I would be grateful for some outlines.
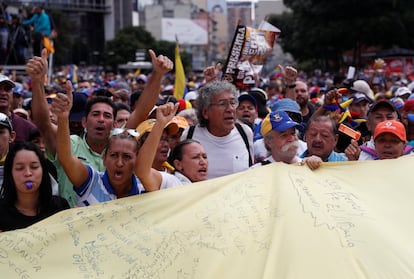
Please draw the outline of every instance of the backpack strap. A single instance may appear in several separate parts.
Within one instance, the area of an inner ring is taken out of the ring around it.
[[[192,139],[194,133],[195,127],[193,124],[192,126],[190,126],[188,131],[186,139]]]
[[[249,143],[247,137],[247,136],[243,128],[240,124],[241,123],[235,123],[235,125],[243,140],[246,146],[249,156],[249,166],[252,166],[253,164],[252,156],[251,156]]]

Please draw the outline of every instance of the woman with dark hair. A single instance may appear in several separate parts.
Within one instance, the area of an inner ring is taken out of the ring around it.
[[[174,166],[175,170],[174,175],[184,184],[192,183],[194,182],[203,181],[207,179],[208,164],[207,155],[202,145],[197,141],[192,139],[188,139],[178,143],[171,152],[168,160],[170,164]]]
[[[14,144],[7,155],[4,166],[4,178],[2,187],[0,193],[0,231],[6,231],[24,228],[29,226],[62,210],[70,208],[68,202],[64,199],[58,196],[53,196],[50,177],[48,171],[46,160],[39,148],[35,144],[28,142],[20,142]]]

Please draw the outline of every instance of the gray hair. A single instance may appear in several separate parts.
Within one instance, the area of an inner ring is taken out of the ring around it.
[[[197,105],[198,112],[197,114],[200,126],[203,127],[207,126],[208,120],[204,118],[202,114],[204,109],[208,109],[210,107],[213,96],[221,94],[225,92],[231,92],[237,100],[238,95],[236,87],[231,83],[227,81],[222,81],[216,80],[218,81],[213,81],[206,84],[198,90],[199,94],[196,101]]]
[[[197,113],[196,109],[192,108],[188,109],[186,109],[179,112],[177,115],[186,118],[190,125],[190,120],[192,124],[193,125],[197,125],[198,123]]]

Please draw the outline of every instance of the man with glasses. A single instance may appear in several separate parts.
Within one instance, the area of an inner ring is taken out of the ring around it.
[[[199,125],[192,126],[184,131],[181,139],[192,138],[200,142],[205,149],[209,159],[209,168],[208,179],[227,175],[242,171],[247,170],[252,163],[253,145],[253,132],[247,125],[236,123],[236,109],[238,106],[238,96],[235,86],[226,81],[219,81],[215,80],[208,83],[199,90],[199,95],[197,100]]]

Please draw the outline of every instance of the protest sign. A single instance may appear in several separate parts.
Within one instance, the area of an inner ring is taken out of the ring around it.
[[[262,22],[258,29],[241,25],[237,26],[227,60],[223,70],[222,79],[231,82],[241,89],[255,87],[258,77],[260,74],[266,59],[270,54],[273,48],[274,43],[281,31],[267,22]]]

